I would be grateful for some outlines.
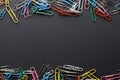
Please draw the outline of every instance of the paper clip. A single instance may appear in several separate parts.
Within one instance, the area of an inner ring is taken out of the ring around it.
[[[32,13],[35,13],[37,11],[38,7],[39,6],[34,6],[30,5],[30,9]]]
[[[4,72],[5,75],[7,72],[15,72],[15,70],[14,69],[2,68],[4,69],[0,69],[1,72]],[[5,72],[6,72],[6,73],[5,74]]]
[[[26,18],[28,18],[30,14],[30,11],[29,7],[27,8],[26,9],[24,13],[24,18],[28,19]]]
[[[60,70],[61,69],[57,68],[55,70],[55,80],[61,80],[60,74]]]
[[[45,73],[43,76],[42,80],[48,80],[53,78],[54,70],[50,70],[50,71]]]
[[[61,76],[61,80],[64,80],[64,75],[63,74],[59,75]]]
[[[88,1],[91,5],[92,6],[96,8],[100,7],[99,6],[96,1],[92,0],[88,0]]]
[[[94,11],[94,7],[92,6],[90,6],[90,11],[93,23],[94,22],[96,21],[96,13]]]
[[[120,10],[120,3],[117,3],[115,6],[116,11],[117,10]]]
[[[71,65],[63,65],[63,68],[76,71],[81,71],[79,72],[83,71],[83,68]]]
[[[108,14],[107,10],[100,4],[96,1],[94,0],[88,0],[92,7],[93,5],[94,8],[98,8],[102,10],[101,11],[106,13],[107,14]]]
[[[0,79],[3,80],[4,80],[4,77],[2,73],[0,73]]]
[[[36,12],[36,10],[41,11],[50,9],[50,6],[42,6],[44,5],[36,6],[30,5],[31,10],[32,12]]]
[[[22,15],[24,15],[24,18],[28,18],[29,16],[29,9],[28,9],[31,2],[31,0],[26,0],[25,3],[25,4],[21,12]]]
[[[60,70],[61,75],[64,75],[70,77],[75,77],[79,75],[81,73],[78,71],[73,70],[69,69],[66,69],[62,67],[64,66],[58,66],[58,67]]]
[[[50,65],[46,65],[44,63],[40,69],[39,74],[39,78],[42,79],[45,73],[49,72],[51,69]]]
[[[61,74],[63,74],[67,76],[74,76],[78,75],[80,71],[77,71],[67,67],[67,68],[62,67],[64,66],[58,66],[58,67],[60,70]]]
[[[12,75],[12,73],[10,72],[5,75],[5,80],[9,80],[9,79]]]
[[[28,80],[28,75],[25,75],[20,79],[24,80]]]
[[[23,17],[24,13],[24,8],[22,8],[20,12],[20,16],[21,14]]]
[[[17,69],[19,70],[15,70],[12,74],[12,77],[22,78],[25,74],[23,69],[21,67],[19,68]]]
[[[51,5],[46,2],[48,1],[44,1],[40,0],[42,1],[37,0],[39,1],[33,0],[32,0],[32,4],[35,6],[38,6],[49,9],[51,8]]]
[[[61,70],[63,69],[59,70],[62,72],[60,73],[69,74],[75,74],[76,75],[80,73],[71,71],[65,70]]]
[[[52,5],[52,9],[58,12],[60,14],[58,15],[67,16],[78,16],[78,14],[79,13],[71,12],[68,10],[66,10],[54,5]]]
[[[63,2],[71,6],[75,3],[71,0],[62,0]]]
[[[4,65],[6,66],[0,66],[0,70],[6,68],[10,66],[8,65]]]
[[[102,11],[100,10],[102,9],[96,8],[95,7],[95,11],[96,15],[97,15],[109,21],[113,20],[112,19],[112,17],[108,14]]]
[[[78,5],[78,9],[81,14],[83,11],[84,4],[84,0],[79,0]]]
[[[19,4],[15,5],[12,9],[14,10],[12,11],[16,11],[22,8],[25,4],[25,0],[22,2],[22,0]]]
[[[30,69],[32,76],[33,79],[31,80],[39,80],[38,74],[37,73],[35,67],[30,67]]]
[[[0,19],[2,19],[5,15],[6,13],[6,9],[2,9],[0,12]]]
[[[75,9],[78,7],[78,3],[74,3],[71,8],[68,9],[72,12],[79,13],[80,13],[80,11]]]
[[[46,71],[46,66],[47,65],[43,64],[39,71],[39,73],[38,73],[40,78],[42,78],[44,74]]]
[[[24,77],[25,74],[23,69],[20,67],[19,70],[20,77]]]
[[[83,79],[83,80],[89,77],[91,80],[101,80],[99,78],[94,75],[94,73],[97,71],[94,69],[92,69],[87,72],[77,77],[78,79],[79,80]]]
[[[119,74],[115,74],[103,76],[102,75],[101,80],[119,80],[120,78],[120,74],[118,73]]]
[[[37,0],[32,0],[32,3],[33,1],[36,5],[40,6],[40,5],[48,7],[46,6],[50,6],[50,4],[46,1],[39,0],[35,1]]]
[[[0,0],[0,6],[4,4],[4,1],[2,0]]]
[[[107,6],[107,2],[109,1],[105,0],[98,0],[98,4],[99,3],[103,6]]]
[[[89,4],[88,0],[84,0],[84,9],[87,10],[90,8],[90,4]]]
[[[51,69],[50,65],[43,65],[40,70],[40,74],[44,74],[46,72],[50,71]]]
[[[9,1],[10,0],[5,0],[6,9],[12,19],[15,23],[18,23],[18,19],[13,11],[10,6]]]
[[[75,3],[74,1],[74,3],[70,9],[68,9],[72,12],[78,13],[82,13],[83,12],[83,8],[84,0],[79,0],[79,2]]]
[[[43,11],[39,10],[41,11],[38,10],[37,9],[35,13],[38,14],[46,15],[51,16],[54,14],[52,11],[48,10],[41,10]]]
[[[116,3],[110,0],[108,0],[107,3],[109,5],[113,7],[115,7],[116,4],[114,4]]]

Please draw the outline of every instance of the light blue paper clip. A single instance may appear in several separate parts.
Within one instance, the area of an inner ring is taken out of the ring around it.
[[[92,6],[95,8],[98,8],[99,6],[96,1],[92,0],[88,0],[88,1],[91,5]]]
[[[4,18],[4,17],[6,13],[6,9],[2,9],[0,12],[0,19]]]
[[[31,2],[31,0],[26,0],[24,7],[21,9],[20,15],[24,15],[24,14],[29,6]]]
[[[50,71],[45,73],[43,76],[42,80],[49,80],[53,78],[54,78],[53,72],[54,74],[54,70],[50,70]]]
[[[9,80],[9,79],[12,75],[12,73],[10,72],[5,75],[5,80]]]
[[[71,0],[62,0],[63,2],[71,6],[75,3]]]
[[[115,8],[116,10],[120,10],[120,3],[119,3],[115,5]]]

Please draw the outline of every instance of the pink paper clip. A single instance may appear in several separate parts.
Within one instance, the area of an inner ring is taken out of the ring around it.
[[[4,1],[2,0],[0,0],[0,6],[4,4]]]
[[[111,74],[113,75],[108,75],[101,77],[101,80],[119,80],[120,78],[120,74]]]
[[[30,71],[32,75],[33,79],[31,80],[39,80],[39,77],[36,71],[35,67],[30,67]]]
[[[87,1],[89,0],[85,0],[84,3],[84,8],[85,10],[89,10],[90,6],[89,2]]]
[[[26,8],[24,14],[24,18],[28,19],[26,18],[28,18],[30,14],[30,9],[28,8],[30,7]]]

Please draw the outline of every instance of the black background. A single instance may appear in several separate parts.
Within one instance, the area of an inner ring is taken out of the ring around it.
[[[12,66],[10,67],[17,67],[21,66],[27,69],[31,66],[36,66],[34,67],[38,68],[43,64],[49,64],[53,67],[55,67],[59,65],[68,64],[83,67],[85,71],[86,71],[93,68],[97,69],[97,73],[100,75],[108,74],[117,72],[115,70],[120,68],[120,20],[120,16],[119,15],[113,16],[113,20],[112,21],[108,21],[104,20],[99,17],[97,17],[97,22],[92,22],[89,11],[84,11],[83,15],[78,17],[64,17],[60,16],[56,13],[52,16],[34,15],[32,16],[28,19],[24,19],[22,15],[20,18],[18,24],[14,24],[8,14],[6,15],[4,19],[0,21],[0,66],[5,65],[7,64]]]

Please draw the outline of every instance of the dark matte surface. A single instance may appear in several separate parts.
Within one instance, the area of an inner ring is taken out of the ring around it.
[[[19,24],[14,24],[11,20],[7,13],[4,19],[0,21],[1,26],[0,27],[0,65],[4,65],[8,64],[14,67],[18,67],[21,66],[27,68],[31,66],[39,67],[43,64],[49,64],[54,67],[58,65],[69,64],[70,64],[83,67],[86,71],[92,68],[96,68],[98,72],[98,74],[105,74],[112,73],[116,72],[116,69],[120,68],[120,20],[120,16],[118,15],[117,15],[113,17],[113,21],[110,22],[102,19],[98,17],[96,23],[92,22],[90,17],[90,13],[85,11],[83,15],[84,16],[74,17],[64,17],[58,16],[56,13],[55,15],[51,17],[38,15],[35,15],[26,20],[24,18],[20,17]]]

